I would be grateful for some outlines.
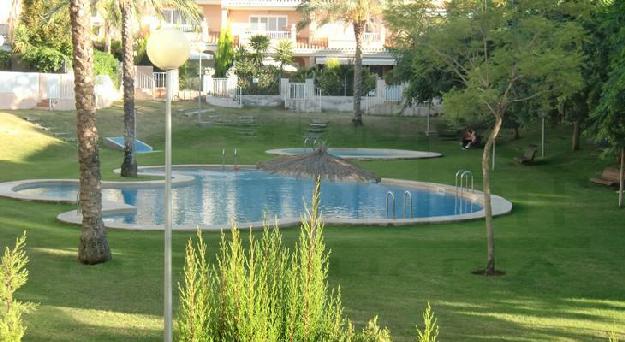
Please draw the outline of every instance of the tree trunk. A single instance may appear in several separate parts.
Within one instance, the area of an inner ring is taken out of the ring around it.
[[[107,53],[110,54],[111,54],[111,46],[112,42],[111,31],[111,26],[109,22],[107,21],[105,25],[105,36],[106,34],[105,41],[105,48]]]
[[[621,168],[619,174],[619,183],[618,200],[618,204],[619,208],[623,208],[623,184],[625,176],[625,147],[621,147]]]
[[[132,2],[127,0],[122,3],[121,9],[122,15],[122,38],[123,60],[123,81],[124,103],[124,158],[121,167],[121,177],[137,177],[137,166],[134,149],[135,133],[135,115],[134,92],[134,56],[132,26]]]
[[[112,259],[102,219],[102,204],[100,164],[98,146],[98,135],[96,124],[93,67],[93,55],[91,37],[90,16],[91,18],[90,0],[71,0],[70,9],[70,16],[72,27],[73,61],[75,98],[77,113],[77,126],[78,156],[80,172],[80,183],[79,204],[82,214],[81,236],[78,251],[78,260],[82,263],[91,265],[100,263]]]
[[[576,151],[580,149],[580,124],[579,119],[575,119],[573,122],[573,127],[572,138],[571,143],[572,151]]]
[[[352,121],[355,126],[363,125],[361,105],[362,85],[362,42],[364,34],[364,30],[365,24],[362,22],[354,22],[353,27],[355,35],[356,45],[354,60],[353,97],[353,108],[354,116]]]
[[[15,31],[18,25],[19,19],[19,13],[21,2],[20,0],[11,0],[11,7],[10,12],[8,18],[8,27],[7,38],[9,43],[13,44],[15,37]]]
[[[487,235],[487,265],[485,271],[485,275],[493,275],[496,273],[495,266],[495,247],[493,223],[491,199],[490,180],[490,159],[493,145],[499,133],[503,121],[501,116],[496,116],[495,125],[492,130],[484,147],[482,161],[483,185],[485,220]]]
[[[513,139],[516,140],[520,139],[520,130],[518,125],[513,127]]]

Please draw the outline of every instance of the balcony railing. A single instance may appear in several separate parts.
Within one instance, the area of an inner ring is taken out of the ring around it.
[[[302,0],[222,0],[222,6],[225,7],[296,7],[302,3]]]
[[[167,23],[163,23],[162,26],[167,29],[175,29],[184,32],[191,32],[195,31],[195,29],[194,25],[190,24],[183,24]]]
[[[290,39],[290,36],[291,32],[289,31],[273,31],[253,30],[249,30],[242,32],[242,34],[241,35],[247,38],[258,35],[267,36],[269,39],[274,40]]]

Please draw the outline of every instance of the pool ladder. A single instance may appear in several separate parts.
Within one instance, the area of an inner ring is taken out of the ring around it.
[[[412,203],[413,203],[412,197],[412,193],[406,190],[403,194],[404,207],[403,210],[403,218],[406,219],[413,218],[414,215]],[[395,196],[392,191],[388,191],[386,195],[386,214],[387,218],[396,219],[396,213]],[[389,209],[391,209],[391,216],[389,213]]]
[[[233,167],[236,171],[237,170],[239,169],[238,164],[238,152],[236,147],[235,146],[233,153]],[[226,160],[226,148],[222,149],[222,170],[225,170]]]
[[[455,213],[463,213],[465,206],[465,199],[464,195],[465,189],[468,193],[469,189],[469,180],[470,182],[470,190],[473,194],[474,190],[474,178],[472,172],[473,171],[461,169],[456,172],[455,179]],[[470,201],[471,209],[472,211],[473,202],[474,201]]]

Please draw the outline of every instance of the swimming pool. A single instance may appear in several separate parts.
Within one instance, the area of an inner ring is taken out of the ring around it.
[[[271,222],[277,217],[281,225],[296,224],[309,204],[314,185],[312,180],[277,175],[248,168],[239,171],[223,170],[219,167],[188,166],[174,168],[175,182],[172,192],[175,229],[182,229],[218,229],[229,226],[233,219],[242,227],[261,226],[265,217]],[[321,211],[326,222],[337,224],[389,225],[447,221],[483,217],[479,193],[466,193],[461,197],[457,196],[453,187],[440,184],[384,179],[381,183],[323,182],[321,188]],[[162,229],[163,216],[163,183],[158,181],[128,183],[104,183],[103,196],[105,225],[113,228],[132,229]],[[78,184],[74,181],[42,180],[30,180],[12,186],[14,198],[69,202],[75,202]],[[79,223],[80,219],[75,210],[58,216],[65,222]],[[162,168],[151,167],[140,169],[152,175],[162,173]],[[388,191],[394,195],[394,209],[389,197],[388,213],[386,203]],[[505,205],[495,209],[496,214],[508,212]],[[404,197],[407,190],[413,203]],[[4,184],[0,184],[0,195],[6,195],[1,192]]]
[[[434,152],[415,151],[411,150],[395,149],[367,148],[328,148],[328,153],[338,157],[346,159],[365,160],[382,160],[405,159],[425,159],[441,157],[442,154]],[[280,148],[267,150],[265,153],[277,155],[298,155],[312,152],[313,148]]]

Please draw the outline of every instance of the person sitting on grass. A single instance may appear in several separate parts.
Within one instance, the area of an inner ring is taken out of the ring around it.
[[[464,149],[468,149],[477,143],[477,135],[476,131],[471,128],[467,128],[464,132],[462,141],[462,145]]]

